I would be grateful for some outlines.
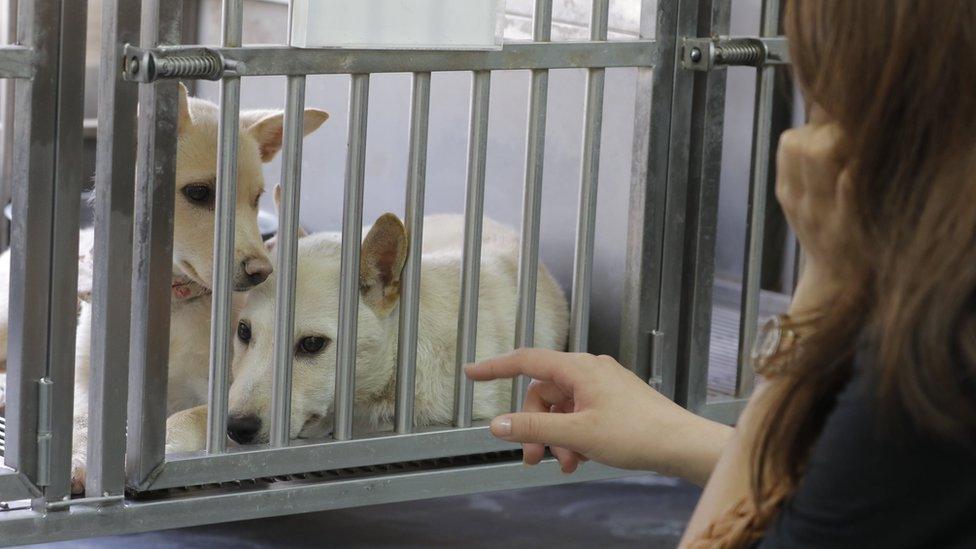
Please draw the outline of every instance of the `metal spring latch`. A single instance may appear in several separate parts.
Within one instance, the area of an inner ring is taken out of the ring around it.
[[[166,55],[165,49],[147,50],[126,45],[124,49],[122,73],[124,80],[145,83],[153,82],[162,79],[193,79],[220,80],[227,71],[224,60],[216,51],[205,48],[191,50],[181,49],[179,55]]]
[[[682,44],[682,65],[685,69],[703,71],[732,66],[745,66],[760,67],[770,65],[783,65],[789,63],[789,53],[786,38],[781,37],[758,38],[754,37],[740,38],[716,37],[718,38],[685,38]]]

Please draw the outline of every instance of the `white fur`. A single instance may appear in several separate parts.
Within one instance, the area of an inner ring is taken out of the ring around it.
[[[415,421],[418,425],[449,424],[452,420],[463,227],[462,216],[440,215],[425,218],[417,354]],[[322,436],[331,431],[334,393],[340,262],[340,241],[336,233],[319,233],[299,240],[295,320],[295,346],[307,335],[321,335],[332,340],[322,353],[309,357],[297,353],[294,360],[291,426],[291,438]],[[387,309],[370,306],[361,295],[359,309],[354,429],[359,433],[390,429],[394,412],[398,319],[398,306]],[[477,347],[478,360],[513,350],[516,304],[518,237],[511,229],[485,219],[481,266]],[[230,414],[256,414],[263,423],[255,442],[267,441],[270,407],[275,289],[275,276],[249,294],[240,318],[251,326],[251,343],[245,344],[235,338],[234,377],[230,393]],[[568,332],[568,306],[561,289],[545,267],[540,265],[535,328],[535,346],[563,350]],[[204,441],[206,406],[202,406],[171,416],[167,435],[169,452],[201,450]],[[503,380],[475,384],[474,419],[485,419],[510,409],[511,381]],[[364,243],[363,256],[371,253]]]
[[[176,193],[174,215],[174,248],[172,273],[174,277],[186,277],[204,287],[209,287],[213,276],[213,237],[215,217],[213,208],[191,202],[181,191],[187,185],[208,184],[215,193],[218,107],[211,102],[187,97],[185,88],[181,86],[176,171]],[[264,190],[262,163],[270,160],[281,147],[281,111],[243,111],[238,153],[238,187],[235,208],[235,286],[242,289],[248,285],[242,264],[248,260],[270,269],[271,264],[257,225],[257,199]],[[171,306],[168,384],[167,391],[169,413],[197,405],[207,400],[211,300],[208,294],[188,300],[173,299]],[[76,351],[75,399],[75,424],[73,440],[72,492],[80,492],[84,486],[92,321],[91,305],[80,299]],[[8,291],[0,291],[0,364],[6,365]],[[307,109],[305,115],[306,135],[319,127],[329,116],[323,110]],[[6,251],[0,258],[0,288],[9,287],[10,254]],[[80,233],[79,254],[83,256],[91,249],[93,230],[87,229]],[[79,295],[91,289],[91,274],[82,263],[79,278]],[[235,304],[238,308],[245,294],[236,293]]]

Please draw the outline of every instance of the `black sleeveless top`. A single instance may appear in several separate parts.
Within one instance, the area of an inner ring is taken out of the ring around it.
[[[880,433],[872,384],[863,373],[865,356],[862,352],[855,367],[858,373],[839,395],[835,409],[828,417],[819,439],[814,445],[808,466],[795,494],[787,502],[756,547],[765,548],[781,547],[934,548],[976,548],[976,450],[937,441],[915,432],[906,425],[885,433]]]

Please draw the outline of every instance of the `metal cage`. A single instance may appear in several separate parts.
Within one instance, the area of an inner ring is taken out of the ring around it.
[[[416,429],[412,421],[429,103],[432,71],[463,71],[472,73],[463,263],[456,366],[474,359],[490,78],[494,70],[531,70],[516,322],[512,347],[532,346],[549,69],[588,69],[571,310],[570,350],[587,350],[605,68],[639,68],[620,361],[664,393],[693,410],[732,422],[754,379],[742,351],[735,400],[707,401],[706,392],[716,213],[725,92],[725,72],[697,69],[685,40],[728,35],[729,0],[642,0],[640,40],[607,42],[609,0],[594,0],[588,42],[551,42],[552,0],[536,0],[532,43],[506,43],[500,51],[359,51],[242,45],[243,0],[224,0],[221,45],[182,45],[182,0],[104,0],[97,136],[94,284],[87,497],[71,499],[70,480],[77,263],[81,174],[82,101],[86,2],[78,0],[20,0],[11,4],[16,16],[17,43],[0,47],[0,77],[6,78],[13,132],[4,134],[13,208],[5,453],[0,482],[0,545],[183,526],[499,489],[622,476],[625,472],[592,464],[568,479],[549,461],[528,471],[519,465],[518,446],[491,438],[485,425],[472,421],[472,382],[456,384],[454,426]],[[288,441],[291,353],[281,344],[275,354],[271,442],[267,446],[227,450],[224,440],[231,348],[231,289],[240,78],[262,75],[287,76],[279,245],[275,342],[292,340],[303,111],[307,74],[351,74],[343,233],[334,438],[315,442]],[[188,455],[164,455],[168,350],[178,79],[206,78],[220,81],[220,114],[207,451]],[[358,278],[370,74],[413,72],[405,221],[413,239],[404,274],[399,323],[395,431],[366,437],[352,434]],[[774,43],[757,40],[759,75],[754,148],[748,266],[745,276],[740,350],[748,349],[755,335],[760,287],[759,274],[771,132]],[[778,0],[764,1],[764,38],[778,34]],[[528,380],[513,383],[513,401],[520,406]]]

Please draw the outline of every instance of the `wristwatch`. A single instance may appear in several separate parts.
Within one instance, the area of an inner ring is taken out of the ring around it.
[[[753,345],[751,356],[755,370],[760,371],[766,368],[772,358],[780,355],[790,349],[799,338],[798,333],[792,328],[793,324],[792,320],[786,313],[772,317],[762,325]]]

